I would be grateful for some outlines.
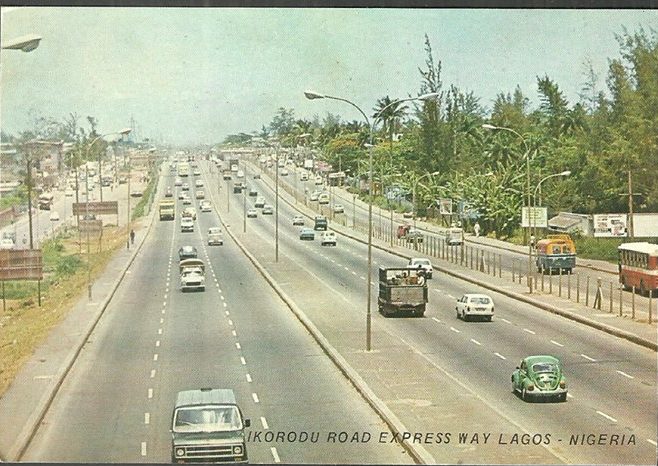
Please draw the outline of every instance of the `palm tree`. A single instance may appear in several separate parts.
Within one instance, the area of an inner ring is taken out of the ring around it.
[[[380,120],[383,124],[383,132],[388,133],[389,145],[389,165],[393,166],[393,152],[392,145],[394,132],[399,128],[400,121],[406,114],[407,106],[400,102],[392,101],[388,95],[377,101],[377,105],[373,108],[375,123]],[[384,188],[382,185],[382,193]]]

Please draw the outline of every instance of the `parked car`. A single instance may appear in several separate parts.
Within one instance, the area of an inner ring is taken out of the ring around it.
[[[130,194],[131,197],[142,197],[143,195],[142,191],[140,190],[132,190]],[[91,191],[91,188],[90,189]]]
[[[175,180],[174,185],[178,187],[178,186],[182,186],[183,182],[182,179],[177,177]]]
[[[334,213],[338,214],[339,213],[344,213],[344,206],[341,204],[335,204],[334,207]]]
[[[532,399],[548,399],[553,398],[563,402],[567,400],[567,383],[559,359],[549,355],[537,355],[524,358],[516,368],[511,377],[512,387],[512,391],[519,394],[524,401],[529,401]]]
[[[171,188],[167,188],[167,190],[165,194],[165,197],[173,197],[173,194]]]
[[[335,232],[331,231],[326,231],[321,234],[321,246],[329,245],[336,246],[336,236]]]
[[[50,221],[58,221],[60,220],[60,216],[57,211],[52,211],[49,217]]]
[[[198,188],[205,186],[203,180],[199,179],[198,178],[195,182],[195,187]]]
[[[294,226],[303,226],[304,224],[304,217],[301,215],[296,215],[293,217],[292,224]]]
[[[263,215],[273,215],[274,211],[273,207],[271,205],[267,204],[266,203],[263,207],[262,212]]]
[[[249,218],[256,218],[257,216],[257,211],[255,208],[251,208],[247,210],[246,216]]]
[[[198,256],[197,249],[193,246],[189,245],[185,245],[178,249],[179,260],[182,260],[192,258],[197,258]]]
[[[465,294],[457,300],[456,308],[457,317],[466,321],[474,317],[479,317],[491,321],[494,314],[494,302],[490,296],[483,294]]]
[[[300,240],[314,240],[315,236],[315,233],[313,229],[307,228],[301,228],[299,236]]]
[[[426,258],[411,258],[408,264],[408,268],[422,268],[424,271],[425,277],[429,279],[432,278],[433,270],[432,265],[430,260]]]

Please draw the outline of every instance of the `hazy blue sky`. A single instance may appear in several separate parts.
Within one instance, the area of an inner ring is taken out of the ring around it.
[[[634,10],[512,10],[307,9],[55,8],[2,8],[2,42],[33,32],[44,37],[38,49],[30,53],[3,49],[1,57],[1,128],[10,133],[29,128],[28,110],[59,119],[71,113],[98,118],[101,133],[125,128],[133,115],[143,137],[156,137],[172,143],[219,143],[227,134],[253,131],[270,122],[278,107],[294,108],[296,116],[311,118],[314,114],[337,113],[349,120],[361,117],[345,103],[325,100],[307,101],[302,92],[307,89],[351,99],[370,114],[377,99],[387,95],[395,99],[418,93],[421,80],[418,68],[425,66],[424,35],[428,33],[436,59],[442,62],[444,88],[453,84],[478,96],[488,109],[499,92],[512,92],[517,84],[536,105],[536,77],[546,74],[557,82],[571,103],[576,102],[584,79],[585,61],[590,60],[599,76],[599,87],[604,90],[608,61],[620,55],[615,33],[658,26],[658,11]]]

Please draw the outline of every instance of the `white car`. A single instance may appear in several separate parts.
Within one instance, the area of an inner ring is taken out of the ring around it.
[[[331,231],[326,231],[321,234],[321,240],[320,242],[321,246],[329,245],[336,246],[336,236],[335,232]]]
[[[195,193],[196,199],[205,199],[205,192],[202,190],[197,190]]]
[[[271,205],[267,204],[266,203],[263,207],[262,212],[263,215],[271,215],[274,213],[274,209]]]
[[[315,179],[315,185],[321,185],[323,184],[323,180],[321,176],[317,176]]]
[[[208,240],[207,238],[208,245],[223,245],[223,236],[220,227],[212,227],[208,229]]]
[[[69,188],[65,190],[65,197],[72,197],[75,193],[76,192],[72,189]]]
[[[265,203],[265,201],[264,197],[257,197],[257,198],[254,205],[256,208],[260,208],[264,207]]]
[[[197,179],[195,182],[195,187],[197,188],[204,187],[204,185],[203,180]]]
[[[182,186],[183,182],[181,178],[177,177],[175,180],[174,185],[177,186]]]
[[[256,218],[257,216],[257,211],[255,208],[251,208],[247,210],[246,214],[247,218]]]
[[[301,215],[296,215],[293,217],[292,224],[294,226],[303,226],[305,222],[304,221],[304,217]]]
[[[203,212],[211,212],[212,210],[212,205],[210,201],[206,200],[205,200],[200,203],[200,211]]]
[[[335,204],[334,207],[334,213],[344,213],[344,206],[341,204]]]
[[[480,317],[490,321],[492,320],[494,313],[494,302],[490,296],[483,294],[465,294],[457,300],[456,310],[457,316],[465,321],[475,317]]]
[[[324,192],[318,195],[318,203],[324,205],[329,204],[330,200],[330,198],[329,193]]]
[[[54,211],[52,211],[49,218],[51,222],[52,221],[58,221],[60,220],[60,216],[59,216],[58,212]]]
[[[407,266],[409,268],[417,269],[419,267],[423,269],[425,273],[425,277],[428,279],[432,279],[433,268],[430,260],[426,258],[411,258]]]
[[[194,220],[190,217],[182,217],[181,220],[181,232],[193,232],[194,230]]]

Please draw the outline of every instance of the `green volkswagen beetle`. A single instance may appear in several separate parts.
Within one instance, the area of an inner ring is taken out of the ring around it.
[[[566,380],[563,374],[561,363],[557,358],[547,355],[537,355],[524,358],[513,373],[511,379],[513,392],[518,393],[524,401],[529,401],[532,399],[556,399],[559,401],[566,401],[567,397],[567,389]]]

